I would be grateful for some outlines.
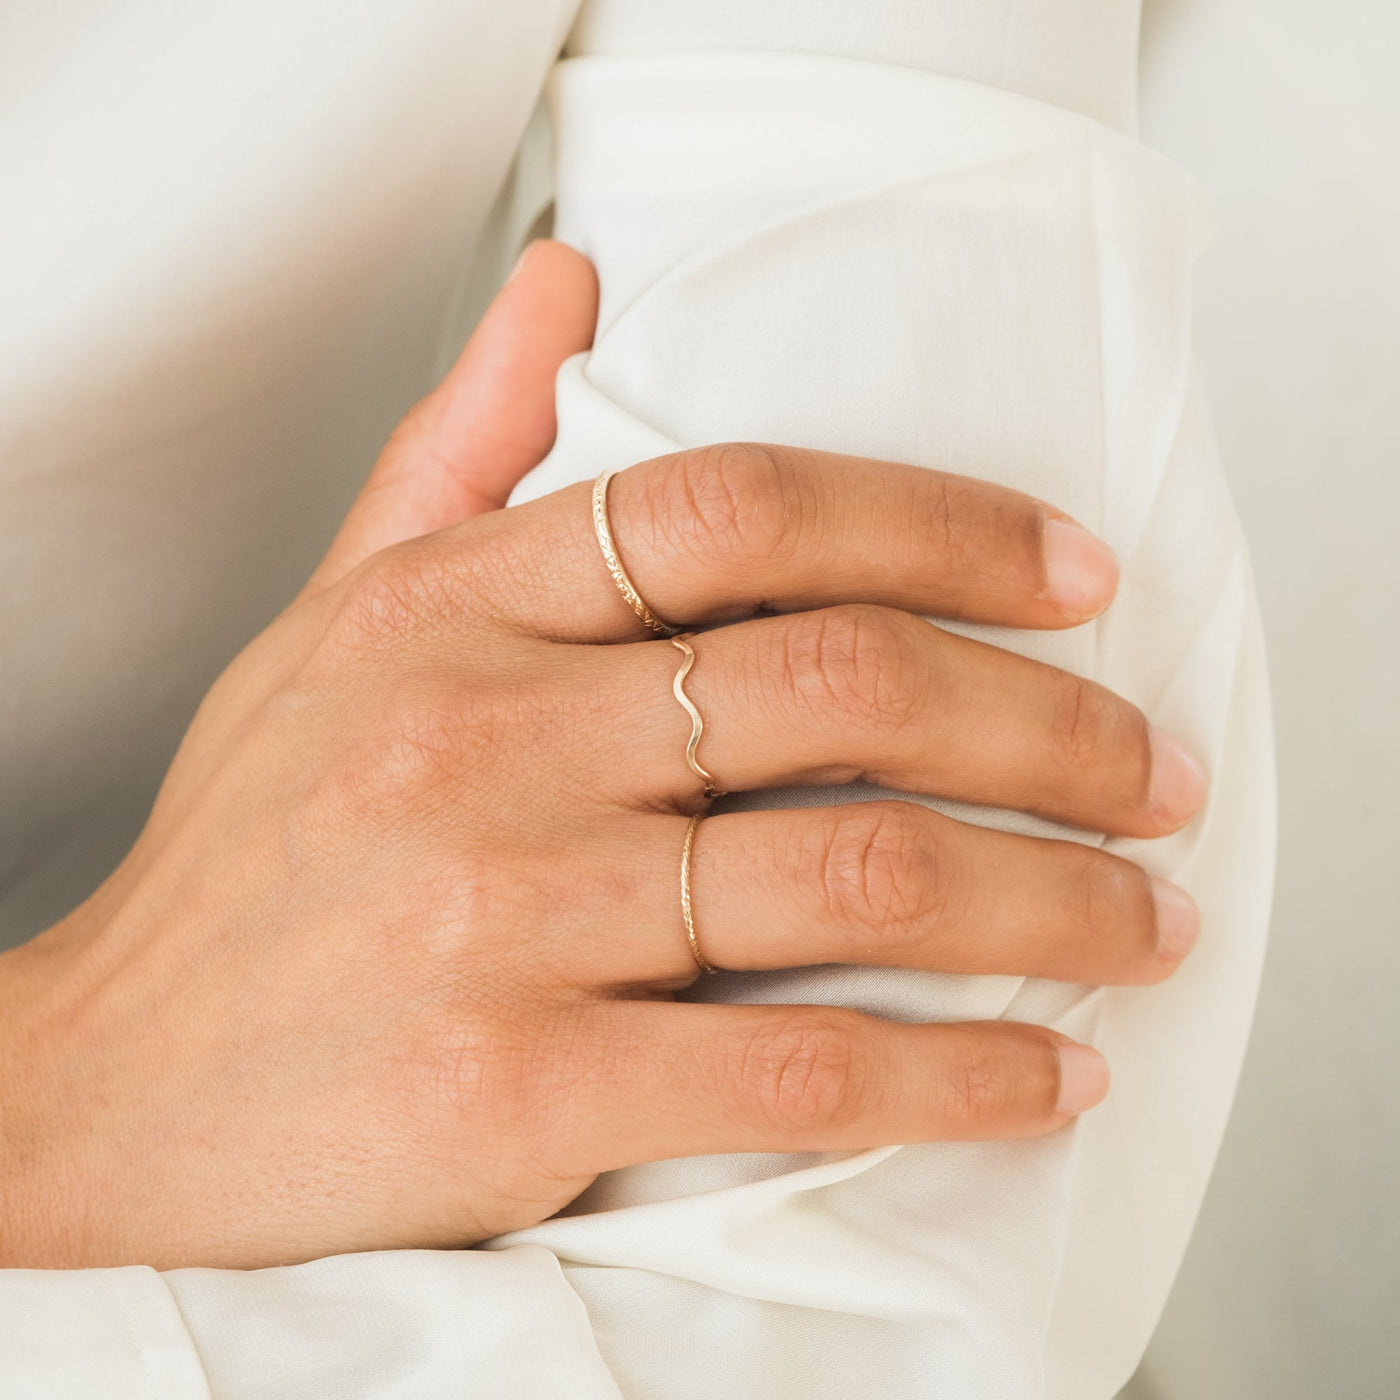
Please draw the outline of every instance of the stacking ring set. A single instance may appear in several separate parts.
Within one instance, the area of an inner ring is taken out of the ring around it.
[[[697,752],[704,729],[703,718],[684,688],[684,682],[697,659],[689,638],[695,636],[664,621],[643,600],[629,577],[618,553],[611,529],[607,506],[608,486],[615,472],[606,470],[595,479],[592,495],[592,513],[595,532],[604,561],[617,588],[639,619],[660,638],[669,638],[672,645],[684,654],[673,682],[673,693],[691,720],[691,733],[685,752],[686,763],[702,784],[705,796],[712,799],[725,795],[712,776],[698,761]],[[695,931],[691,895],[691,867],[695,832],[703,817],[702,812],[691,817],[686,829],[682,848],[680,874],[680,902],[682,919],[689,948],[698,969],[706,974],[717,971],[704,957]]]

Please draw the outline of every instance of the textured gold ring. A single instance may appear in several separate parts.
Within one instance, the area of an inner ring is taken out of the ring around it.
[[[700,971],[704,973],[713,973],[717,970],[705,958],[700,948],[694,926],[691,893],[691,871],[693,842],[695,833],[703,814],[698,814],[691,817],[687,826],[682,850],[681,869],[681,909],[687,941],[693,958]]]
[[[641,598],[621,562],[611,531],[607,505],[608,486],[615,472],[603,471],[595,481],[592,494],[592,511],[595,533],[606,565],[616,585],[631,608],[646,626],[661,636],[672,636],[680,630],[658,617]]]
[[[686,751],[686,761],[691,770],[702,782],[706,798],[717,798],[726,794],[718,787],[713,777],[697,760],[697,749],[704,730],[704,722],[698,710],[685,691],[683,683],[695,661],[695,653],[688,640],[694,633],[685,633],[671,638],[671,644],[684,653],[684,659],[673,681],[673,693],[692,719],[692,730]]]

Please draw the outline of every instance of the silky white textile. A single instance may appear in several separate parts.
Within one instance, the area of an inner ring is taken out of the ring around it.
[[[1093,1038],[1114,1066],[1113,1095],[1075,1128],[1029,1143],[918,1146],[826,1158],[728,1157],[656,1165],[605,1177],[564,1216],[476,1251],[380,1253],[250,1274],[183,1269],[159,1279],[147,1270],[0,1274],[0,1394],[89,1394],[82,1369],[105,1346],[112,1394],[255,1396],[915,1396],[1108,1398],[1133,1370],[1176,1268],[1228,1108],[1257,977],[1270,881],[1272,793],[1267,702],[1248,569],[1189,364],[1189,269],[1206,231],[1198,194],[1181,172],[1130,140],[1130,119],[1103,94],[1131,92],[1131,6],[1064,0],[1062,19],[1079,40],[1054,80],[1014,56],[1037,50],[1018,5],[928,5],[925,31],[917,8],[823,4],[810,10],[761,6],[773,24],[744,30],[748,53],[693,38],[698,8],[654,4],[639,42],[623,42],[642,6],[594,6],[548,86],[556,145],[557,232],[598,263],[604,296],[597,345],[560,373],[560,442],[521,497],[681,445],[736,437],[788,441],[969,471],[1046,496],[1107,537],[1124,564],[1120,596],[1104,620],[1066,635],[993,634],[999,642],[1104,680],[1192,744],[1213,774],[1207,814],[1168,842],[1109,844],[1190,888],[1205,912],[1203,940],[1181,973],[1163,988],[1093,990],[1019,980],[834,969],[706,980],[703,994],[728,999],[837,1001],[901,1018],[1011,1015]],[[962,14],[958,37],[981,61],[944,69],[900,35],[935,32],[939,10]],[[750,796],[754,804],[852,800],[868,788]],[[959,810],[962,816],[1032,831],[1057,830],[1025,817]],[[668,11],[691,52],[664,52]],[[1073,101],[1077,61],[1093,100]]]

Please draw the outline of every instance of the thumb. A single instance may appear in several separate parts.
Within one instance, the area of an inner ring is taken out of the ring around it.
[[[597,277],[588,259],[563,243],[543,239],[530,244],[443,382],[409,411],[388,442],[325,557],[307,586],[312,591],[330,585],[379,549],[503,506],[515,484],[548,453],[556,433],[554,380],[562,361],[591,345],[598,305]]]

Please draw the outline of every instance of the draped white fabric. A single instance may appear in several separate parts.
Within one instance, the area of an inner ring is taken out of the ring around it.
[[[1098,625],[1055,635],[976,633],[1105,681],[1187,739],[1210,761],[1215,789],[1206,819],[1167,842],[1109,844],[1193,889],[1209,931],[1184,973],[1162,989],[1097,991],[1009,979],[823,969],[706,981],[703,993],[733,1000],[833,1001],[898,1018],[1010,1016],[1094,1037],[1115,1067],[1113,1097],[1072,1131],[1033,1143],[911,1147],[811,1165],[744,1158],[658,1165],[602,1181],[565,1218],[510,1238],[548,1244],[601,1324],[604,1356],[636,1394],[713,1395],[760,1374],[805,1395],[847,1394],[869,1358],[933,1392],[963,1396],[1108,1395],[1129,1375],[1171,1281],[1223,1122],[1257,970],[1271,870],[1269,725],[1246,561],[1215,461],[1189,362],[1188,271],[1206,231],[1198,194],[1178,169],[1084,117],[979,85],[870,63],[801,56],[702,55],[570,60],[550,84],[558,135],[557,232],[596,259],[605,293],[596,347],[560,375],[561,440],[518,496],[537,494],[674,445],[729,439],[789,441],[960,470],[1015,485],[1056,502],[1107,537],[1125,566],[1118,602]],[[641,1329],[692,1339],[694,1369],[631,1342]],[[729,1342],[734,1294],[826,1313],[772,1309]],[[847,788],[729,800],[755,806],[853,800],[872,790]],[[958,815],[1025,830],[1071,834],[1027,818],[958,809]]]
[[[159,1278],[146,1270],[0,1275],[0,1395],[92,1394],[74,1356],[110,1355],[108,1394],[202,1396],[559,1396],[958,1396],[960,1400],[1108,1400],[1137,1363],[1183,1250],[1228,1109],[1257,980],[1272,873],[1272,775],[1267,697],[1248,566],[1189,361],[1189,278],[1208,223],[1192,182],[1128,135],[1132,5],[1064,0],[1059,33],[1079,36],[1059,68],[1014,22],[1022,6],[952,4],[878,7],[889,33],[848,4],[766,8],[790,44],[732,23],[757,52],[694,39],[689,7],[616,3],[591,8],[550,82],[558,234],[596,260],[604,294],[597,344],[560,373],[560,441],[517,499],[686,444],[729,439],[779,440],[943,467],[1007,483],[1051,500],[1109,539],[1124,566],[1119,598],[1100,623],[1060,635],[969,631],[1104,681],[1190,743],[1210,766],[1213,792],[1205,816],[1169,841],[1108,843],[1192,891],[1205,913],[1203,940],[1181,973],[1162,988],[1093,990],[1041,982],[833,968],[706,980],[701,993],[726,1000],[836,1002],[903,1019],[998,1017],[1042,1021],[1099,1044],[1115,1070],[1111,1098],[1074,1128],[1034,1142],[919,1146],[821,1158],[726,1157],[657,1164],[605,1177],[563,1216],[475,1251],[355,1256],[246,1275],[187,1269]],[[938,11],[961,13],[961,66],[888,52],[901,34],[933,32]],[[872,790],[847,788],[728,798],[755,806],[850,801]],[[1064,836],[1043,821],[938,804],[967,819]],[[154,1384],[148,1352],[189,1379]],[[674,10],[679,40],[667,54],[662,14]],[[171,1339],[172,1298],[189,1334]]]

